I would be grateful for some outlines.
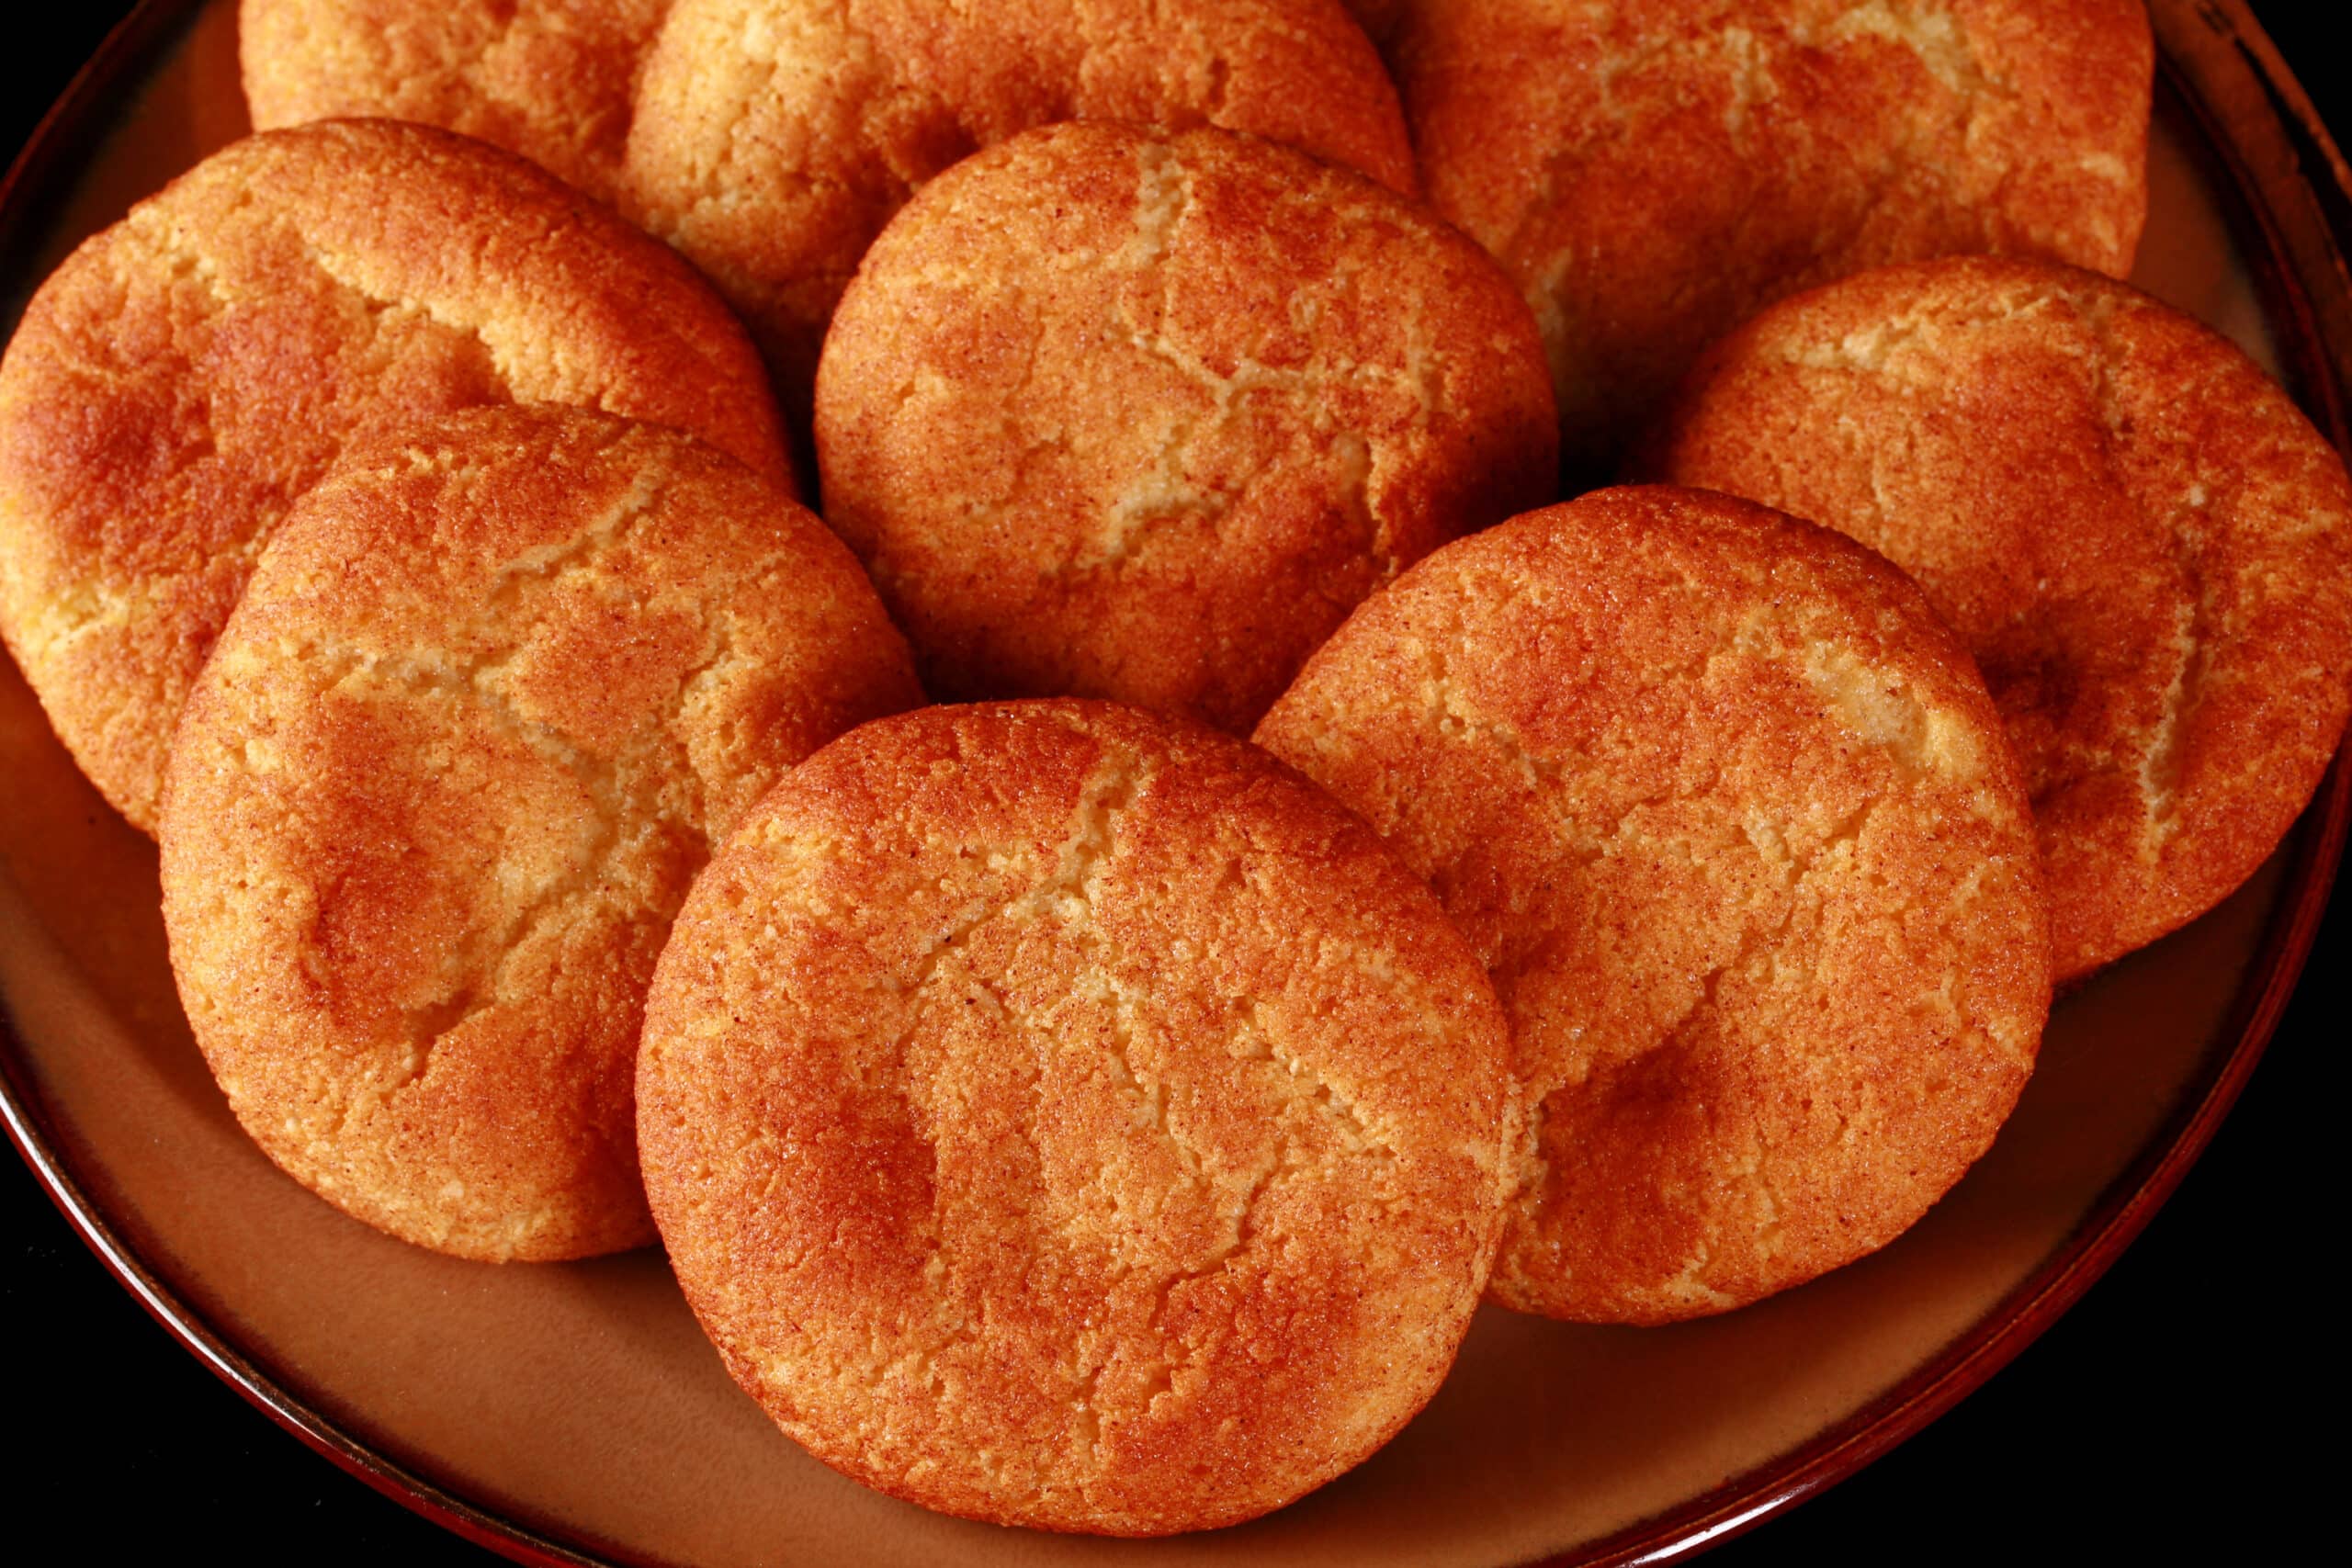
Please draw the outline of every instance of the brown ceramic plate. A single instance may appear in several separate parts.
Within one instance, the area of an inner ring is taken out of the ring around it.
[[[956,1522],[888,1502],[828,1472],[779,1435],[728,1382],[654,1252],[571,1266],[485,1268],[418,1252],[357,1226],[282,1179],[237,1131],[187,1035],[166,966],[152,850],[80,781],[13,668],[0,661],[0,1110],[27,1161],[108,1267],[198,1356],[316,1449],[412,1506],[520,1560],[545,1562],[1093,1562],[1473,1564],[1655,1561],[1701,1549],[1851,1472],[1978,1385],[2081,1295],[2177,1184],[2252,1069],[2310,950],[2352,813],[2352,773],[2340,760],[2296,833],[2245,890],[2194,927],[2108,971],[2060,1005],[2037,1077],[1995,1150],[1919,1227],[1876,1258],[1745,1313],[1661,1331],[1576,1328],[1487,1310],[1430,1409],[1370,1464],[1274,1517],[1214,1535],[1141,1544],[1045,1537]],[[2165,70],[2152,168],[2156,200],[2138,281],[2233,334],[2282,375],[2341,446],[2352,296],[2329,217],[2346,211],[2335,156],[2284,69],[2236,0],[2154,0]],[[245,127],[235,88],[232,0],[147,0],[36,137],[0,202],[0,309],[6,319],[74,242]]]

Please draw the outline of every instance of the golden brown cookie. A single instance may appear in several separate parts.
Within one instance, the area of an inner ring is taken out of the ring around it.
[[[1356,818],[1246,742],[1113,705],[1061,701],[928,710],[867,726],[815,755],[760,806],[694,888],[657,973],[639,1067],[639,1134],[649,1195],[684,1292],[736,1377],[791,1436],[836,1470],[925,1507],[1007,1523],[1132,1536],[1215,1527],[1275,1508],[1363,1461],[1426,1402],[1448,1370],[1487,1277],[1507,1190],[1503,1146],[1514,1116],[1504,1027],[1475,953]]]
[[[672,917],[713,845],[792,764],[853,724],[921,702],[905,649],[853,560],[814,516],[743,467],[682,434],[580,410],[473,410],[359,443],[296,506],[268,547],[189,701],[174,752],[162,822],[164,908],[181,994],[197,1038],[240,1121],[281,1168],[352,1214],[413,1242],[476,1258],[557,1258],[610,1251],[652,1239],[635,1161],[632,1065],[645,991]]]
[[[1997,715],[1965,652],[1900,572],[1840,536],[1724,495],[1661,488],[1600,491],[1448,546],[1363,605],[1269,714],[1257,738],[1357,809],[1424,876],[1487,964],[1507,1014],[1532,1115],[1491,1294],[1519,1309],[1580,1320],[1655,1323],[1726,1310],[1804,1281],[1883,1246],[1920,1217],[1990,1144],[2032,1069],[2050,995],[2047,928],[2026,794]]]
[[[2317,787],[2352,709],[2352,494],[2340,457],[2237,347],[2178,311],[2106,278],[2040,263],[1957,260],[1874,272],[1782,303],[1708,354],[1643,463],[1664,477],[1742,493],[1850,534],[1912,572],[1977,659],[2022,760],[2040,827],[2060,980],[2075,978],[2188,922],[2226,897],[2270,853]]]
[[[1770,300],[1867,266],[1959,252],[2042,254],[2121,276],[2130,269],[2143,216],[2154,46],[2142,0],[1410,0],[1390,48],[1431,202],[1501,259],[1537,311],[1551,358],[1567,455],[1577,467],[1606,465],[1709,342]]]
[[[1551,402],[1533,321],[1492,259],[1426,211],[1363,177],[1264,141],[1210,130],[1170,136],[1125,127],[1069,125],[1030,132],[969,160],[925,188],[878,240],[839,311],[820,374],[817,433],[829,520],[866,562],[942,696],[1101,695],[1246,730],[1362,596],[1439,544],[1550,498],[1556,470]]]
[[[465,133],[531,159],[569,183],[605,200],[617,197],[639,68],[661,25],[670,0],[242,0],[239,21],[243,85],[254,126],[264,130],[351,115],[418,121]]]
[[[918,186],[967,155],[1033,127],[1070,119],[1115,120],[1182,130],[1211,124],[1295,145],[1409,193],[1417,187],[1412,154],[1393,87],[1375,51],[1337,0],[678,0],[647,63],[627,162],[636,214],[707,272],[753,326],[788,400],[805,400],[829,316],[868,244]]]
[[[183,698],[277,520],[356,432],[457,408],[498,403],[576,403],[689,430],[782,483],[790,481],[776,414],[756,355],[721,302],[668,250],[521,159],[445,131],[382,120],[333,122],[253,137],[223,150],[76,251],[34,297],[0,367],[0,632],[79,764],[132,823],[152,832],[168,739]]]

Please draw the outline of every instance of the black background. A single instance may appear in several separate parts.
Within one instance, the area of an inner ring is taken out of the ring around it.
[[[2007,1369],[1921,1434],[1851,1479],[1710,1555],[1724,1568],[1801,1562],[2083,1557],[2117,1561],[2223,1554],[2241,1562],[2301,1556],[2313,1519],[2335,1501],[2334,1409],[2343,1361],[2338,1290],[2323,1283],[2336,1247],[2343,1101],[2333,1087],[2347,1032],[2332,993],[2352,953],[2352,894],[2339,890],[2300,995],[2241,1101],[2175,1198],[2087,1297]],[[0,1342],[11,1360],[16,1459],[0,1485],[17,1538],[0,1555],[17,1559],[35,1529],[72,1541],[74,1556],[141,1560],[220,1552],[261,1562],[488,1563],[498,1560],[380,1496],[274,1426],[184,1350],[104,1271],[17,1160],[0,1156]],[[14,16],[0,98],[0,156],[11,156],[128,0],[85,0]],[[2343,141],[2352,117],[2323,28],[2339,8],[2301,0],[2255,6]]]

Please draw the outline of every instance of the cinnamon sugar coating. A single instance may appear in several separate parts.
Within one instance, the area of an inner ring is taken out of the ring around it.
[[[164,908],[180,992],[198,1043],[241,1122],[281,1168],[352,1214],[413,1242],[478,1259],[577,1258],[651,1240],[634,1151],[633,1063],[643,998],[672,917],[711,848],[791,764],[853,724],[921,702],[906,650],[854,562],[814,516],[746,468],[681,434],[573,409],[474,411],[358,444],[296,507],[273,540],[189,701],[175,750],[162,821]]]
[[[1532,321],[1493,261],[1424,210],[1364,178],[1266,142],[1212,130],[1169,136],[1125,127],[1067,125],[1028,133],[976,156],[928,186],[877,241],[836,320],[820,375],[817,433],[829,520],[867,563],[942,696],[1105,696],[1245,730],[1363,596],[1437,545],[1550,497],[1556,468],[1550,400]]]
[[[460,407],[512,402],[581,404],[692,431],[778,481],[790,482],[780,427],[758,357],[720,301],[668,250],[519,158],[440,130],[381,120],[331,122],[248,138],[219,152],[77,250],[35,295],[0,366],[0,631],[76,761],[132,823],[152,832],[169,736],[183,699],[268,536],[293,502],[360,432]]]
[[[2139,0],[1410,0],[1389,45],[1431,203],[1499,257],[1543,322],[1570,460],[1586,467],[1609,463],[1707,344],[1774,299],[1871,265],[1962,252],[2042,254],[2120,276],[2129,271],[2144,216],[2154,42]]]
[[[1359,610],[1269,714],[1257,739],[1360,811],[1437,894],[1488,966],[1510,1024],[1531,1120],[1491,1294],[1507,1306],[1574,1319],[1652,1324],[1725,1310],[1801,1282],[1884,1245],[1917,1219],[1992,1142],[2032,1068],[2050,995],[2047,923],[2023,783],[1996,714],[1966,654],[1902,574],[1840,536],[1721,494],[1658,488],[1614,490],[1524,516],[1441,550]]]
[[[254,128],[268,130],[346,116],[379,117],[425,123],[474,137],[532,160],[568,183],[604,200],[616,199],[639,70],[668,8],[669,0],[241,0],[239,39],[243,91]]]
[[[1111,705],[1066,701],[928,710],[862,728],[798,767],[721,851],[691,895],[656,977],[639,1067],[639,1131],[650,1197],[685,1292],[737,1380],[816,1457],[864,1483],[934,1509],[1015,1525],[1138,1536],[1218,1526],[1272,1509],[1355,1464],[1396,1432],[1443,1379],[1484,1285],[1501,1214],[1511,1100],[1504,1028],[1477,961],[1430,897],[1351,814],[1244,741]]]
[[[916,189],[962,158],[1034,127],[1073,119],[1118,121],[1180,130],[1213,125],[1295,146],[1409,193],[1417,188],[1413,159],[1394,88],[1374,50],[1337,0],[677,0],[647,65],[627,160],[635,214],[707,272],[753,326],[789,401],[805,400],[829,317],[868,244]]]
[[[2233,344],[2183,314],[2111,280],[2043,264],[1962,260],[1883,270],[1783,303],[1709,353],[1642,461],[1665,478],[1747,494],[1851,535],[1911,571],[1981,665],[2027,772],[2048,877],[2059,978],[2076,977],[2186,923],[2225,897],[2269,855],[2317,787],[2352,710],[2352,493],[2341,458],[2281,391]]]

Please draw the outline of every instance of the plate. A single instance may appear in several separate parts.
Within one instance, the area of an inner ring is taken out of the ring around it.
[[[1451,1381],[1423,1416],[1371,1463],[1283,1513],[1232,1531],[1140,1545],[1046,1537],[943,1519],[864,1492],[802,1455],[729,1383],[653,1252],[576,1265],[496,1269],[423,1254],[358,1226],[284,1179],[240,1134],[186,1034],[164,960],[152,847],[107,810],[68,762],[13,668],[0,665],[0,1108],[28,1160],[107,1262],[196,1353],[329,1456],[476,1539],[534,1561],[1430,1563],[1632,1561],[1681,1553],[1721,1539],[1863,1464],[1988,1376],[2075,1299],[2168,1194],[2251,1070],[2312,940],[2352,807],[2342,760],[2288,844],[2245,889],[2204,921],[2102,975],[2060,1005],[2035,1081],[1993,1153],[1920,1226],[1878,1257],[1741,1314],[1658,1331],[1583,1328],[1484,1311]],[[2167,74],[2151,169],[2156,204],[2139,282],[2228,332],[2281,372],[2338,442],[2352,303],[2316,192],[2295,170],[2330,155],[2299,123],[2294,90],[2234,4],[2156,4]],[[244,127],[234,88],[233,4],[148,0],[39,141],[0,209],[0,305],[6,316],[72,243]]]

